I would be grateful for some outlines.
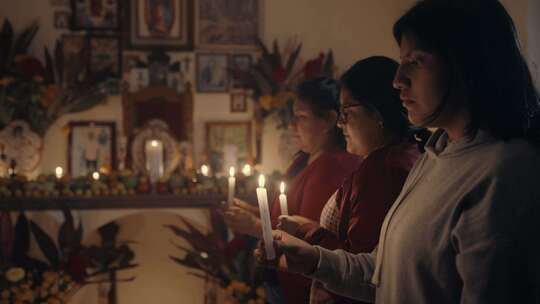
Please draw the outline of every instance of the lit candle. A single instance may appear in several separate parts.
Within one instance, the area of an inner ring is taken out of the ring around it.
[[[250,176],[251,174],[251,166],[249,164],[245,164],[242,169],[242,173],[246,176]]]
[[[151,140],[146,142],[145,147],[146,164],[146,168],[149,172],[150,180],[152,184],[156,183],[163,175],[164,171],[163,146],[163,143],[159,140]]]
[[[92,178],[96,181],[98,181],[100,179],[100,175],[99,172],[93,172],[92,174]]]
[[[57,168],[56,166],[55,173],[57,179],[61,179],[63,176],[63,168],[59,166]]]
[[[204,176],[208,176],[209,174],[209,167],[207,165],[203,164],[201,167],[201,174]]]
[[[282,181],[280,184],[280,193],[279,198],[281,210],[281,215],[288,215],[287,196],[286,198],[285,191],[285,183]]]
[[[259,206],[260,213],[263,238],[267,259],[271,260],[275,259],[275,252],[273,246],[273,241],[271,224],[270,217],[267,194],[266,188],[264,187],[265,183],[265,177],[261,174],[259,177],[259,186],[256,190]]]
[[[235,169],[234,167],[230,167],[229,174],[230,175],[228,179],[228,203],[231,204],[234,198],[235,192]]]

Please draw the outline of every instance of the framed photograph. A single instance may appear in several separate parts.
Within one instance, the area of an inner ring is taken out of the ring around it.
[[[231,96],[230,103],[230,112],[233,113],[243,113],[247,112],[247,96],[246,92],[233,92],[229,95]]]
[[[90,50],[89,69],[90,75],[94,75],[104,73],[112,77],[121,77],[121,46],[119,37],[113,36],[89,36],[89,42]]]
[[[118,31],[120,28],[120,20],[119,15],[120,9],[118,0],[72,0],[72,12],[73,16],[72,21],[72,28],[75,30],[111,30]]]
[[[252,64],[252,56],[249,54],[235,54],[231,56],[231,88],[247,88],[249,84],[248,81],[250,79],[249,74]]]
[[[83,81],[85,76],[87,77],[88,62],[89,44],[89,40],[87,36],[81,35],[73,35],[63,35],[62,39],[64,58],[64,81],[67,83],[72,83],[76,81]]]
[[[197,2],[196,13],[196,42],[198,48],[214,49],[216,48],[239,49],[256,49],[256,38],[261,36],[263,23],[261,19],[262,0],[223,1],[215,0],[201,0]]]
[[[211,167],[214,172],[219,172],[226,173],[231,166],[238,168],[241,164],[251,161],[252,156],[251,131],[251,121],[243,122],[208,122],[206,125],[206,151]]]
[[[67,29],[69,28],[70,16],[70,12],[66,11],[55,11],[54,14],[54,27],[57,29]]]
[[[194,0],[131,0],[130,17],[129,44],[130,48],[137,49],[152,49],[159,48],[165,50],[193,50],[193,20]]]
[[[103,172],[110,172],[115,169],[116,161],[115,150],[116,152],[116,126],[114,122],[83,121],[69,122],[69,128],[68,149],[67,153],[68,161],[68,170],[72,177],[84,176],[96,171]]]
[[[198,53],[196,56],[196,74],[197,90],[200,92],[227,92],[229,85],[229,79],[228,56],[227,54],[205,53]]]

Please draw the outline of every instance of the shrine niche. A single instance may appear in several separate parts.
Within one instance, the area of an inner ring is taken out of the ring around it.
[[[128,145],[127,151],[132,152],[136,133],[141,131],[141,129],[151,121],[156,120],[160,120],[161,130],[166,129],[168,134],[166,142],[170,142],[170,138],[178,143],[183,142],[193,143],[193,95],[191,86],[188,82],[186,89],[183,93],[179,93],[175,90],[165,86],[160,85],[150,86],[142,89],[136,92],[130,92],[126,88],[122,95],[124,132],[127,137]],[[128,153],[126,161],[128,168],[134,165],[134,156]]]

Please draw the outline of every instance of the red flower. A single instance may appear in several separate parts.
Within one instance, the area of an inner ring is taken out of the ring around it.
[[[282,67],[278,67],[272,71],[272,77],[273,81],[279,85],[280,85],[285,81],[286,77],[286,70]]]
[[[75,281],[78,283],[83,283],[87,275],[86,270],[87,267],[89,263],[87,257],[82,255],[73,255],[69,257],[67,264],[67,271],[73,279]]]
[[[324,54],[320,52],[319,57],[318,57],[307,62],[306,63],[304,67],[304,75],[306,79],[310,79],[319,76],[321,73],[323,68]]]
[[[31,79],[36,76],[44,74],[44,70],[43,66],[41,62],[35,58],[27,55],[18,55],[15,60],[15,65],[17,72],[23,76],[24,78]]]

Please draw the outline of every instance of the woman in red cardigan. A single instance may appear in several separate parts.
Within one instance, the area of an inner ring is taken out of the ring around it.
[[[345,142],[341,130],[336,126],[339,110],[339,90],[336,81],[325,77],[321,77],[301,83],[297,89],[297,99],[293,107],[293,119],[290,125],[300,150],[297,156],[285,174],[289,186],[287,193],[289,214],[301,216],[308,219],[315,220],[319,219],[323,208],[329,198],[339,187],[345,178],[358,167],[361,159],[345,151]],[[251,235],[260,238],[261,234],[261,227],[257,208],[239,200],[235,200],[233,206],[229,207],[225,213],[225,219],[228,225],[234,232]],[[308,303],[311,280],[300,275],[283,272],[279,272],[278,277],[279,285],[283,296],[288,303]],[[279,200],[273,202],[271,214],[272,222],[275,227],[280,211]]]
[[[278,227],[311,243],[330,249],[341,249],[355,253],[372,251],[377,243],[380,229],[385,215],[400,192],[408,173],[419,154],[405,111],[401,104],[398,91],[392,88],[392,80],[399,64],[386,57],[376,56],[367,58],[356,63],[341,77],[341,108],[338,125],[343,130],[347,143],[347,151],[363,158],[362,164],[350,175],[324,208],[320,220],[316,222],[311,219],[295,215],[280,217]],[[309,303],[348,303],[353,301],[327,292],[320,283],[313,281]]]

